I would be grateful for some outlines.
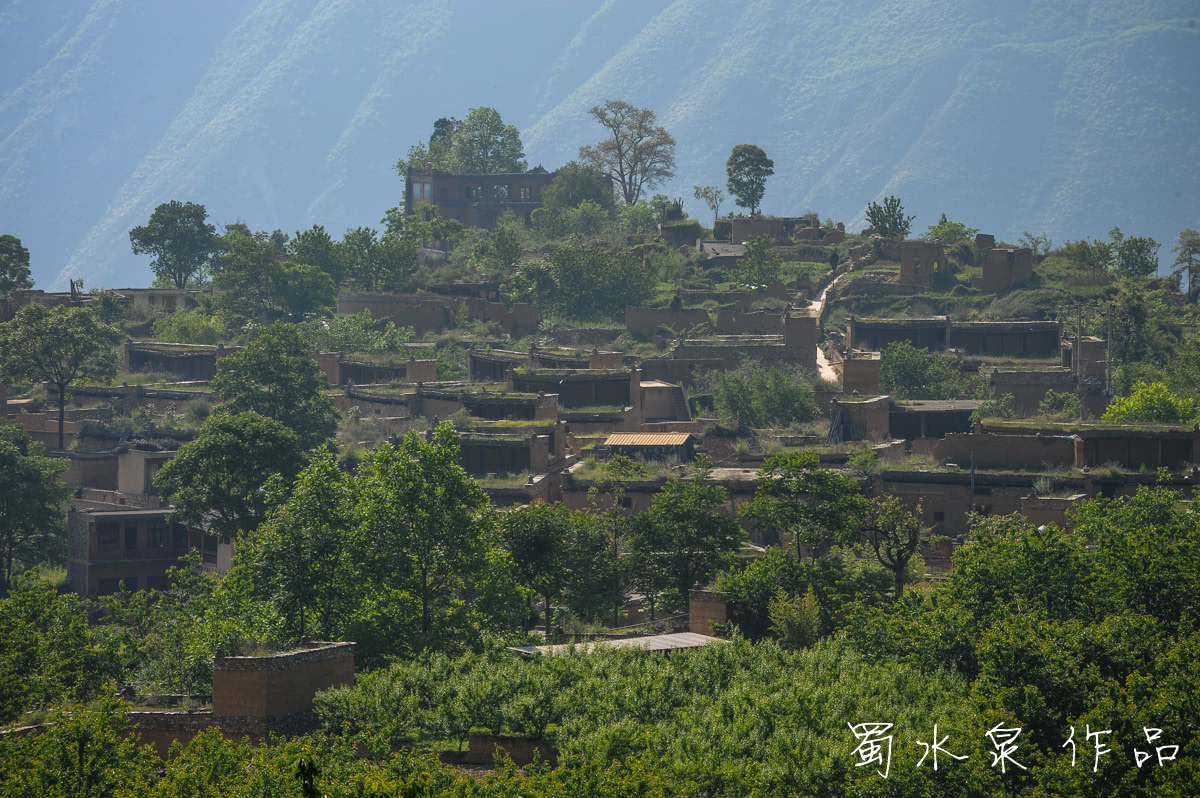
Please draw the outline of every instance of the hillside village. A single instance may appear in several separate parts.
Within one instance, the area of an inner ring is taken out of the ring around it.
[[[966,641],[969,663],[905,637],[987,573],[1000,581],[988,603],[1033,601],[1056,559],[1106,557],[1105,514],[1140,541],[1139,512],[1174,530],[1177,556],[1195,558],[1197,522],[1189,505],[1200,473],[1199,363],[1191,269],[1200,264],[1200,236],[1183,231],[1174,276],[1160,276],[1157,241],[1121,235],[1054,246],[1041,235],[1007,243],[946,216],[915,226],[897,197],[867,206],[874,227],[857,230],[804,208],[785,218],[756,213],[771,172],[764,153],[751,180],[730,157],[729,196],[744,212],[721,214],[722,188],[696,185],[714,216],[689,219],[679,199],[635,193],[586,158],[553,171],[523,163],[519,150],[490,170],[468,171],[447,156],[460,129],[439,125],[400,165],[405,203],[384,216],[385,233],[361,227],[335,242],[320,226],[292,236],[228,224],[220,236],[193,204],[166,203],[157,211],[212,233],[193,269],[146,227],[130,232],[135,250],[156,256],[154,286],[53,293],[22,284],[0,301],[6,352],[0,414],[25,457],[41,457],[64,490],[44,488],[66,513],[52,556],[36,556],[43,536],[6,544],[5,591],[36,593],[35,582],[93,608],[78,633],[122,640],[118,660],[98,668],[135,704],[124,716],[164,759],[212,726],[231,739],[304,738],[318,728],[372,730],[398,748],[432,750],[434,780],[448,790],[455,769],[488,768],[501,750],[519,764],[584,755],[564,710],[516,721],[505,698],[453,698],[466,720],[401,723],[363,709],[380,695],[434,696],[429,674],[485,680],[547,660],[569,649],[579,681],[616,684],[629,647],[751,662],[768,643],[782,657],[833,657],[850,680],[874,652],[897,661],[884,680],[938,673],[913,702],[930,709],[988,665],[983,619]],[[65,313],[86,313],[102,343],[63,380],[12,359],[39,346],[31,331]],[[1167,627],[1194,615],[1195,559],[1135,611],[1161,625],[1160,674],[1196,641]],[[1045,541],[1027,572],[989,570],[1034,539]],[[808,760],[783,776],[746,775],[747,784],[803,785],[816,766]],[[51,705],[8,700],[6,722]],[[1047,763],[1021,789],[1067,777]],[[1178,696],[1168,690],[1154,722],[1168,725]],[[1038,609],[1054,623],[1083,615]],[[531,702],[548,696],[503,682]],[[1187,795],[1187,777],[1159,777]],[[1078,719],[1083,706],[1041,717]],[[829,740],[852,718],[830,719]],[[1014,715],[1035,710],[997,698]],[[657,668],[686,668],[677,653]]]

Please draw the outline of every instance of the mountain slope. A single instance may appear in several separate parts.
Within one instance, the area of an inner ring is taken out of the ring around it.
[[[782,215],[813,211],[858,225],[866,202],[888,193],[900,194],[920,231],[943,211],[1012,241],[1024,230],[1047,231],[1056,240],[1104,234],[1115,224],[1171,245],[1180,227],[1200,225],[1200,29],[1200,2],[1027,0],[998,4],[977,0],[835,1],[617,0],[554,9],[534,0],[500,4],[430,0],[214,0],[199,10],[141,0],[96,0],[62,13],[34,0],[15,0],[0,9],[0,219],[32,250],[35,278],[41,286],[83,276],[88,286],[147,283],[146,261],[129,253],[127,231],[168,198],[204,202],[218,224],[241,219],[257,228],[294,230],[319,222],[336,232],[357,224],[374,224],[403,191],[391,165],[443,115],[461,116],[472,106],[491,105],[522,129],[530,162],[554,169],[600,135],[586,109],[611,97],[653,107],[678,141],[678,177],[661,189],[707,215],[691,198],[691,185],[724,182],[724,162],[733,144],[758,142],[776,162],[763,209]]]

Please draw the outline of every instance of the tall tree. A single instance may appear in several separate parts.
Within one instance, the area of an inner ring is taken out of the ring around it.
[[[866,211],[866,215],[868,223],[874,232],[886,239],[901,239],[907,236],[911,230],[911,223],[917,217],[906,215],[901,201],[898,197],[890,195],[885,197],[882,205],[873,201],[868,204]]]
[[[1159,264],[1157,253],[1161,245],[1151,237],[1126,236],[1115,226],[1110,233],[1111,244],[1114,255],[1113,270],[1120,276],[1132,278],[1152,278],[1157,272]]]
[[[337,300],[333,278],[318,266],[285,260],[286,250],[264,233],[249,234],[240,228],[234,228],[223,237],[224,254],[214,262],[214,283],[223,291],[216,299],[219,308],[235,320],[260,324],[283,319],[302,320],[308,315],[330,310]]]
[[[42,563],[62,553],[65,531],[63,503],[71,494],[70,487],[58,481],[58,477],[68,466],[63,458],[46,457],[42,444],[31,440],[23,428],[16,424],[0,421],[0,556],[4,570],[0,576],[0,598],[8,594],[15,570],[20,571]]]
[[[346,231],[341,242],[337,246],[337,253],[346,270],[347,275],[367,291],[377,291],[383,288],[398,287],[413,274],[416,268],[418,257],[415,243],[408,238],[389,236],[380,239],[376,230],[366,227],[358,227]]]
[[[297,231],[289,246],[289,254],[296,263],[312,265],[320,269],[330,276],[335,288],[340,285],[345,275],[343,267],[337,256],[335,242],[322,225],[314,225],[305,231]]]
[[[738,206],[748,208],[752,216],[757,215],[764,195],[766,179],[773,174],[773,160],[769,159],[764,150],[756,145],[748,144],[740,144],[733,148],[727,162],[727,186]]]
[[[883,351],[880,364],[880,389],[896,399],[919,399],[926,400],[971,398],[979,393],[978,382],[974,383],[960,373],[957,363],[951,356],[916,347],[905,341],[890,343]]]
[[[290,636],[298,638],[308,634],[321,639],[340,639],[352,609],[355,592],[351,587],[354,571],[348,546],[350,530],[355,521],[351,479],[337,464],[329,451],[322,447],[297,477],[288,499],[271,512],[266,521],[238,551],[239,564],[249,572],[256,591],[274,603],[282,616],[288,620]]]
[[[594,106],[589,113],[609,132],[609,137],[595,146],[585,146],[580,149],[580,160],[593,166],[606,175],[628,206],[640,200],[642,192],[674,176],[675,164],[675,140],[665,128],[655,125],[656,113],[649,109],[639,109],[623,101],[609,100],[603,105]]]
[[[364,603],[356,610],[354,640],[367,641],[365,648],[412,652],[466,641],[483,629],[511,629],[522,615],[521,597],[511,576],[511,562],[497,539],[493,510],[486,494],[461,466],[459,438],[449,422],[438,425],[428,441],[411,430],[396,446],[385,443],[365,456],[356,473],[356,491],[359,520],[352,545],[359,557]]]
[[[820,550],[833,542],[845,543],[851,540],[867,510],[867,503],[854,479],[848,475],[820,467],[819,456],[809,451],[772,456],[761,468],[754,498],[742,507],[742,516],[752,520],[764,532],[790,536],[799,556],[804,545],[809,547],[815,559]]]
[[[30,269],[30,257],[28,249],[23,246],[21,240],[12,234],[0,235],[0,298],[10,296],[14,291],[31,289],[33,285]]]
[[[612,183],[596,165],[571,161],[559,168],[550,184],[543,190],[542,199],[543,207],[550,211],[555,211],[579,207],[582,202],[591,201],[601,206],[607,211],[613,211],[615,203]]]
[[[693,194],[695,199],[702,200],[714,214],[714,230],[719,216],[719,209],[726,196],[724,191],[718,186],[709,185],[707,186],[694,186]]]
[[[56,395],[58,411],[58,449],[64,449],[65,404],[68,386],[79,378],[109,380],[116,373],[116,357],[114,346],[121,335],[118,329],[101,321],[90,309],[32,304],[21,309],[13,319],[0,325],[0,373],[11,379],[27,379],[47,382]]]
[[[244,350],[219,359],[217,373],[210,385],[228,401],[226,407],[230,413],[254,411],[281,422],[296,433],[303,449],[312,448],[330,439],[336,429],[337,411],[325,393],[327,380],[310,355],[302,337],[294,325],[277,323],[261,329]]]
[[[197,439],[181,446],[177,454],[156,472],[153,479],[163,496],[176,506],[174,516],[183,523],[205,527],[224,540],[231,540],[256,528],[264,520],[268,507],[266,485],[273,475],[280,474],[289,484],[303,464],[303,454],[296,434],[281,423],[253,411],[215,413],[206,420]]]
[[[1187,278],[1187,289],[1186,296],[1189,301],[1195,301],[1197,294],[1195,283],[1195,276],[1200,270],[1200,231],[1192,229],[1186,229],[1180,232],[1178,243],[1172,250],[1176,255],[1173,265],[1174,273]]]
[[[171,280],[179,288],[186,288],[189,281],[199,276],[204,266],[216,251],[219,243],[214,226],[206,223],[207,211],[202,204],[174,200],[157,206],[147,224],[133,228],[128,232],[134,254],[149,254],[155,257],[150,266],[156,276]]]
[[[572,513],[564,505],[539,503],[508,512],[501,519],[501,536],[513,559],[519,581],[542,597],[545,632],[547,639],[551,637],[552,603],[559,599],[568,586],[571,576],[571,561],[569,543],[572,527]]]
[[[466,173],[503,173],[524,172],[527,168],[523,147],[518,129],[512,125],[505,125],[496,109],[489,107],[472,108],[457,130],[451,134],[454,157],[459,169]]]
[[[871,500],[867,510],[863,529],[881,565],[893,572],[895,581],[895,595],[898,600],[903,593],[908,565],[920,546],[920,523],[918,519],[922,508],[919,503],[916,515],[908,511],[899,497],[892,495]]]
[[[597,315],[610,316],[623,312],[626,305],[636,305],[646,299],[653,289],[654,279],[636,258],[627,253],[612,253],[596,247],[589,247],[573,239],[551,253],[551,268],[554,282],[553,293],[546,300],[562,312],[578,318],[584,318]]]
[[[670,480],[655,498],[651,507],[634,519],[630,545],[636,572],[639,561],[646,561],[657,571],[667,575],[668,585],[685,601],[689,591],[695,583],[707,584],[721,568],[729,564],[746,536],[735,519],[723,510],[728,498],[725,487],[709,483],[713,463],[706,456],[699,456],[692,464],[689,480]]]

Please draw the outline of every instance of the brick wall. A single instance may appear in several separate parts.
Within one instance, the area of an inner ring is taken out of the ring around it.
[[[630,307],[625,309],[625,325],[626,331],[647,337],[654,335],[661,328],[667,328],[678,331],[701,329],[706,332],[712,330],[712,322],[707,311],[700,309],[682,309],[673,313],[670,309]]]
[[[713,591],[703,590],[689,590],[689,631],[704,634],[712,634],[712,623],[727,623],[727,606],[723,597]]]
[[[213,714],[218,717],[252,717],[263,718],[311,712],[314,692],[336,686],[354,684],[353,643],[328,643],[315,648],[263,657],[215,657],[213,680]]]

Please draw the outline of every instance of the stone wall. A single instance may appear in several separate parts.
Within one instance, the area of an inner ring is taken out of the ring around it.
[[[943,462],[953,462],[966,467],[973,453],[975,467],[980,468],[1042,468],[1074,467],[1076,458],[1076,440],[1073,436],[1037,435],[1013,435],[949,433],[934,446],[934,457]]]
[[[716,323],[716,333],[721,334],[781,334],[783,330],[783,314],[765,311],[745,312],[723,310],[718,312]]]
[[[689,631],[708,635],[712,634],[712,623],[722,624],[727,622],[727,606],[723,597],[715,592],[707,590],[689,590]]]
[[[630,307],[625,309],[625,325],[627,331],[647,338],[655,334],[661,329],[679,331],[699,331],[708,332],[712,330],[712,321],[707,311],[700,309],[682,309],[674,312],[668,309]]]
[[[1017,417],[1038,416],[1040,404],[1050,390],[1065,393],[1075,394],[1078,388],[1075,377],[1069,369],[1064,369],[1032,371],[1005,371],[993,370],[990,380],[993,397],[997,399],[1005,395],[1011,395],[1013,411]]]
[[[320,690],[354,683],[353,643],[326,643],[314,648],[260,657],[215,657],[213,679],[213,714],[221,718],[232,717],[266,718],[311,712],[313,695]]]

